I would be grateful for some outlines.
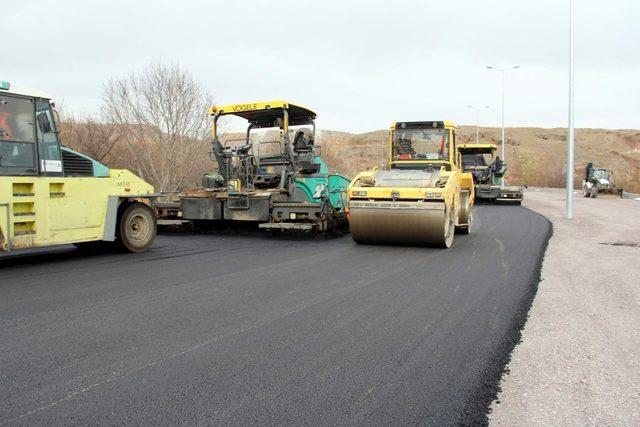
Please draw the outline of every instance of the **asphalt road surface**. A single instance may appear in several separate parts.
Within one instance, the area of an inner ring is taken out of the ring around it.
[[[471,236],[457,235],[452,249],[355,245],[349,236],[331,239],[271,238],[257,235],[181,234],[161,235],[148,253],[84,255],[71,248],[23,257],[0,257],[0,424],[297,424],[428,424],[483,423],[509,353],[516,341],[537,286],[541,257],[552,227],[544,217],[518,206],[480,206],[475,209],[476,222]]]

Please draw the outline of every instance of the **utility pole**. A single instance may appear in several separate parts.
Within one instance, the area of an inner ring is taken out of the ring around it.
[[[574,0],[569,0],[569,89],[568,123],[567,146],[567,174],[566,179],[567,183],[566,191],[567,195],[566,206],[566,213],[567,219],[573,219],[573,194],[574,178],[573,174],[574,166]]]
[[[501,95],[501,158],[504,163],[505,159],[505,137],[504,114],[505,88],[505,72],[520,68],[518,64],[517,66],[514,66],[506,68],[500,68],[492,66],[487,66],[486,68],[497,71],[501,71],[501,88],[502,86]],[[501,179],[501,188],[504,188],[504,176]]]
[[[480,114],[480,110],[483,109],[488,109],[489,107],[488,105],[481,107],[476,107],[469,105],[466,107],[476,111],[476,144],[480,143],[479,142],[479,134]]]

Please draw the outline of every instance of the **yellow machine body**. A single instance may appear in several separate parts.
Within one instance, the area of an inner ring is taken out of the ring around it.
[[[474,188],[471,174],[463,172],[460,167],[460,158],[456,150],[457,128],[452,122],[444,121],[397,122],[392,125],[389,135],[389,151],[388,168],[384,170],[375,169],[359,173],[351,182],[347,192],[351,235],[357,243],[384,243],[450,247],[456,229],[464,233],[469,233],[472,219],[471,211],[474,203]]]
[[[153,187],[127,170],[115,170],[111,169],[108,177],[24,177],[0,176],[0,250],[11,250],[94,241],[114,241],[118,207],[123,200],[134,200],[146,195],[153,195]]]

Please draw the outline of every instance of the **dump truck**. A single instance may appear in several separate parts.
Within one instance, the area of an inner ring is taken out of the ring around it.
[[[475,196],[477,201],[484,200],[498,203],[521,204],[524,194],[524,190],[522,186],[512,185],[501,185],[501,180],[506,172],[507,168],[505,163],[496,155],[498,147],[494,144],[480,143],[471,143],[467,144],[459,144],[458,149],[461,155],[463,171],[472,174],[474,180],[475,190]]]
[[[474,187],[472,174],[462,171],[460,157],[456,150],[457,138],[457,129],[454,123],[446,121],[393,122],[389,135],[389,153],[387,168],[361,172],[351,181],[347,193],[348,203],[347,207],[351,236],[356,243],[383,243],[446,247],[452,246],[455,231],[466,234],[471,233],[472,211],[474,200]]]
[[[154,191],[153,187],[127,170],[111,169],[91,158],[61,145],[58,136],[58,121],[52,97],[41,91],[2,81],[0,85],[0,252],[73,243],[80,247],[96,246],[97,242],[114,245],[131,252],[145,251],[151,246],[156,236],[156,221],[154,211],[151,207]]]
[[[585,176],[582,183],[583,196],[589,198],[596,198],[600,193],[609,194],[614,194],[624,198],[624,192],[623,188],[616,186],[613,181],[613,174],[611,171],[604,168],[594,168],[593,163],[589,163],[585,170]]]
[[[349,179],[339,174],[331,174],[321,156],[321,147],[316,143],[315,112],[307,108],[282,100],[212,106],[209,113],[213,118],[211,154],[217,165],[217,169],[203,176],[202,186],[181,192],[173,206],[165,203],[158,204],[159,217],[187,221],[196,226],[204,228],[222,224],[253,223],[263,230],[277,231],[294,230],[306,232],[342,232],[348,227],[344,210]],[[219,133],[220,119],[229,115],[244,119],[247,127],[243,137],[223,136]]]

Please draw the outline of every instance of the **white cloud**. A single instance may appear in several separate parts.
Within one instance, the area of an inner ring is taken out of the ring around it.
[[[41,88],[56,95],[72,111],[90,111],[99,107],[103,81],[141,69],[152,61],[176,61],[194,73],[220,102],[227,103],[266,98],[284,98],[317,109],[320,128],[361,131],[384,128],[394,119],[453,119],[462,123],[475,123],[475,115],[466,104],[489,104],[492,108],[482,114],[482,124],[499,124],[499,75],[483,68],[487,65],[522,65],[507,77],[507,125],[565,126],[567,98],[568,1],[540,0],[535,2],[519,0],[451,1],[247,1],[124,1],[94,2],[72,0],[31,2],[11,1],[3,6],[3,29],[12,42],[3,44],[2,78]],[[576,3],[576,126],[640,128],[640,55],[640,4],[632,0],[605,2],[582,0]]]

